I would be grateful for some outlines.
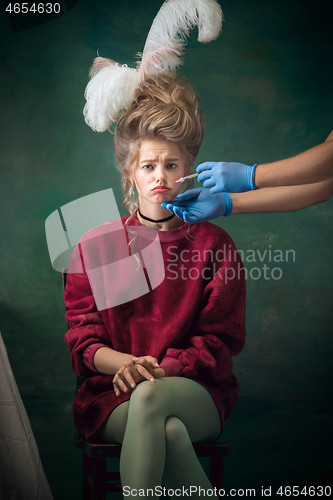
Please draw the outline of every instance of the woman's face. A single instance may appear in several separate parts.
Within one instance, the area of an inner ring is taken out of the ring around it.
[[[175,183],[176,180],[186,175],[186,167],[182,152],[176,144],[162,139],[147,139],[142,141],[137,162],[134,166],[134,179],[138,194],[140,206],[150,203],[162,204],[162,202],[174,200],[181,190],[182,183]]]

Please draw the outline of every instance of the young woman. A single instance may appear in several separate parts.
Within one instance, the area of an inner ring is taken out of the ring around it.
[[[175,181],[191,172],[191,167],[203,139],[204,123],[197,96],[186,79],[164,72],[145,79],[135,93],[133,101],[120,118],[115,133],[115,154],[122,177],[125,203],[131,214],[122,218],[115,231],[113,222],[91,231],[82,239],[73,257],[65,293],[66,315],[70,328],[65,337],[71,352],[71,362],[75,373],[85,379],[74,401],[74,421],[80,432],[88,439],[102,439],[122,443],[120,467],[122,485],[132,490],[154,488],[163,482],[169,488],[200,486],[207,489],[211,486],[193,450],[192,441],[216,440],[222,431],[224,421],[234,408],[238,393],[238,384],[232,372],[232,356],[240,352],[244,344],[245,288],[241,262],[231,239],[224,230],[208,222],[188,225],[162,207],[161,203],[174,200],[182,186]],[[133,268],[122,266],[121,262],[130,256],[136,255],[138,268],[148,280],[160,271],[161,263],[143,255],[156,236],[160,244],[164,277],[157,286],[150,282],[148,291],[135,298],[127,300],[136,285]],[[103,283],[104,300],[98,300],[103,306],[96,306],[96,289],[92,270],[100,269],[99,283]],[[110,305],[107,295],[119,288],[124,300]],[[123,272],[117,274],[117,261]]]

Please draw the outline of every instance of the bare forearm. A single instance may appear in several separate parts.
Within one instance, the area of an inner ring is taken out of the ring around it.
[[[94,356],[94,364],[97,370],[101,373],[108,375],[115,375],[119,369],[124,363],[125,361],[129,361],[133,359],[133,355],[116,351],[108,347],[102,347],[97,350]]]
[[[265,188],[254,191],[250,191],[242,193],[231,193],[233,208],[232,215],[243,213],[266,212],[283,212],[296,210],[327,201],[333,193],[333,178],[327,181],[319,182],[312,184],[308,184],[297,186],[284,186],[272,188]]]
[[[316,183],[333,177],[333,141],[330,135],[324,143],[314,147],[300,154],[290,158],[272,163],[261,164],[256,167],[254,182],[258,188],[280,186],[287,186],[299,184],[305,184]]]

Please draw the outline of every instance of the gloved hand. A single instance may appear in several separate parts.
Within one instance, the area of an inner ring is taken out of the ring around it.
[[[254,176],[256,165],[250,166],[240,163],[218,162],[206,162],[199,165],[195,170],[200,173],[197,179],[199,182],[203,182],[203,186],[206,188],[210,188],[210,193],[233,192],[243,192],[257,189],[254,183]]]
[[[179,201],[165,202],[161,204],[162,208],[166,208],[174,213],[181,219],[189,223],[195,223],[202,222],[222,216],[230,215],[232,211],[232,201],[229,193],[221,193],[211,194],[209,190],[202,188],[196,188],[188,190],[177,196]]]

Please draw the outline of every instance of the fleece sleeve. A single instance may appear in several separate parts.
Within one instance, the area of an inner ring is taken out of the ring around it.
[[[71,357],[71,364],[74,371],[77,375],[84,378],[92,375],[96,373],[93,363],[93,358],[96,351],[100,348],[106,346],[110,347],[110,339],[100,314],[96,307],[96,305],[87,275],[84,273],[77,274],[73,273],[69,273],[67,279],[65,294],[66,318],[69,328],[65,336],[65,341],[70,349]]]
[[[165,370],[167,376],[184,376],[190,378],[206,379],[219,384],[232,375],[232,356],[237,354],[243,349],[245,338],[245,282],[242,263],[237,252],[230,252],[214,278],[206,286],[201,297],[201,304],[181,348],[170,347],[161,363],[161,367]]]

